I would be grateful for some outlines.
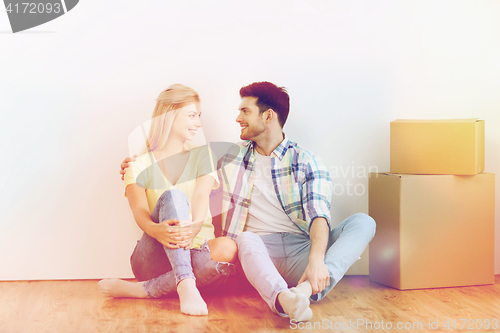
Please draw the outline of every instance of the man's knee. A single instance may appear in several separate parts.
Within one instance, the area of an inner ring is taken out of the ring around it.
[[[246,231],[238,235],[236,239],[236,243],[239,249],[241,246],[245,246],[245,244],[258,242],[262,242],[261,238],[256,234],[252,232]]]
[[[256,234],[252,232],[243,232],[236,238],[236,242],[238,249],[238,256],[241,262],[243,256],[247,257],[266,253],[267,255],[267,250],[265,245],[261,238]]]
[[[353,219],[365,232],[373,237],[375,233],[376,229],[376,223],[374,219],[368,215],[363,213],[357,213],[353,215]]]

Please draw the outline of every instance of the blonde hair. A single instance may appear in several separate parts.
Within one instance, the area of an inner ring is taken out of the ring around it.
[[[162,149],[166,143],[174,120],[178,109],[190,104],[200,102],[199,95],[193,89],[181,84],[173,84],[165,90],[161,92],[156,100],[156,105],[152,115],[151,127],[147,137],[146,144],[141,153],[142,154],[148,152]]]

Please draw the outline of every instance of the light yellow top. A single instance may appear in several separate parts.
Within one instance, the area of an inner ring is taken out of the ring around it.
[[[215,164],[216,163],[209,151],[208,147],[204,146],[191,149],[186,165],[176,184],[172,185],[165,176],[160,166],[152,153],[146,153],[138,157],[135,161],[130,163],[124,176],[125,188],[131,184],[136,184],[145,189],[150,213],[152,213],[160,196],[167,190],[172,189],[181,189],[186,195],[191,206],[192,197],[195,185],[196,179],[203,175],[210,174],[215,178],[214,189],[218,188],[219,184]],[[203,243],[207,240],[215,238],[210,210],[208,207],[206,218],[203,223],[202,228],[193,241],[192,248],[200,248]],[[189,218],[192,220],[192,212],[190,208]]]

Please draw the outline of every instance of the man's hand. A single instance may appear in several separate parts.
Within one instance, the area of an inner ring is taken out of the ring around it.
[[[124,180],[124,176],[126,172],[125,168],[126,169],[129,165],[129,162],[131,162],[135,161],[138,156],[136,153],[134,156],[125,158],[121,164],[121,168],[120,172],[121,176],[121,179]]]
[[[155,223],[150,225],[147,233],[152,237],[168,248],[172,248],[173,249],[190,246],[192,242],[191,238],[192,232],[189,227],[181,227],[179,220],[175,219],[169,219],[171,220],[166,220],[160,223]]]
[[[302,276],[298,282],[298,284],[308,280],[311,285],[312,289],[312,295],[316,294],[324,290],[329,284],[330,277],[328,269],[326,265],[323,260],[310,260]]]
[[[313,295],[324,290],[329,284],[329,272],[324,260],[324,259],[329,237],[329,226],[325,218],[321,217],[316,217],[311,223],[310,232],[311,246],[309,254],[309,262],[299,282],[299,284],[307,280],[311,283],[312,290]]]

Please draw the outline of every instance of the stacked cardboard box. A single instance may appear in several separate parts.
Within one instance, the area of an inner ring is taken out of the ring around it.
[[[476,119],[460,120],[397,120],[391,123],[391,173],[370,174],[369,187],[369,213],[377,223],[377,233],[370,245],[370,280],[399,289],[414,289],[488,284],[494,284],[494,174],[484,172],[484,122]]]

